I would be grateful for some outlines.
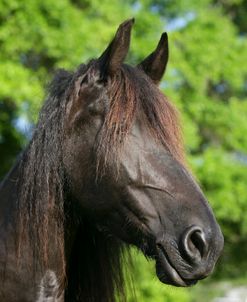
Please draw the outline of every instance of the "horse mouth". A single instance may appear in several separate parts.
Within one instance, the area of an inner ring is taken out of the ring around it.
[[[186,287],[191,286],[197,283],[197,280],[189,280],[182,278],[178,271],[175,268],[169,259],[168,255],[167,254],[162,246],[158,246],[157,248],[156,267],[156,272],[157,276],[162,283],[168,284],[179,287]]]

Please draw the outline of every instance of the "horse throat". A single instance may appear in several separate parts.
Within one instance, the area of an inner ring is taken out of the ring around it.
[[[80,224],[76,231],[75,238],[71,251],[70,256],[66,263],[67,269],[67,277],[68,283],[65,292],[65,300],[89,302],[116,302],[116,294],[120,297],[119,301],[124,301],[124,288],[123,290],[124,279],[122,271],[123,247],[121,243],[114,238],[110,238],[98,231],[96,227],[89,221],[85,219]]]

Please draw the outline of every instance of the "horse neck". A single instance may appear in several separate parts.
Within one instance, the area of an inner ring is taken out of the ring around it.
[[[123,279],[121,269],[121,244],[98,231],[94,224],[92,224],[86,214],[79,222],[74,223],[73,216],[65,221],[64,238],[64,245],[67,285],[65,291],[65,300],[71,301],[98,302],[114,302],[116,290],[120,292],[120,296],[124,297],[123,292]],[[15,242],[16,238],[16,226],[18,190],[18,181],[22,173],[19,159],[15,165],[0,185],[0,226],[6,224],[11,231],[6,232],[8,241]],[[58,258],[58,251],[52,249],[52,244],[56,239],[51,226],[49,230],[49,240],[50,248],[53,252],[49,260],[49,265],[48,269],[50,269],[59,275],[63,264]],[[32,282],[36,284],[44,276],[40,269],[34,280],[30,279],[30,287]],[[20,261],[26,263],[32,263],[29,252],[29,250],[27,255],[21,256]],[[14,247],[11,243],[13,259],[16,251],[12,249]],[[24,278],[27,274],[29,268],[26,269]],[[67,203],[68,199],[63,202]],[[16,265],[11,263],[11,266]],[[17,275],[21,278],[23,276]]]

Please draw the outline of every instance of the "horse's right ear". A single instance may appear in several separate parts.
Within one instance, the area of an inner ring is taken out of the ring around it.
[[[161,80],[166,68],[168,60],[169,53],[168,44],[168,38],[167,33],[163,33],[161,36],[160,40],[155,50],[137,66],[141,69],[152,79],[155,84],[158,84]]]
[[[101,74],[102,77],[112,76],[121,66],[128,52],[130,43],[131,31],[132,26],[134,23],[134,19],[129,19],[122,23],[119,27],[115,35],[115,36],[109,45],[103,53],[98,60]]]

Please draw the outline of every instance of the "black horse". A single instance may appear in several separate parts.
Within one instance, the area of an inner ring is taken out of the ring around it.
[[[58,72],[49,88],[49,95],[40,113],[39,120],[30,143],[0,186],[0,302],[58,301],[109,302],[126,300],[123,287],[124,279],[121,267],[125,258],[124,248],[133,245],[140,249],[146,256],[155,260],[157,275],[162,282],[178,286],[189,286],[211,273],[223,246],[223,236],[206,199],[185,165],[177,112],[157,87],[165,70],[168,58],[168,44],[167,35],[163,33],[155,51],[136,67],[123,64],[129,48],[131,27],[135,21],[129,20],[121,24],[113,40],[100,58],[79,66],[76,72],[72,73],[62,70]]]

